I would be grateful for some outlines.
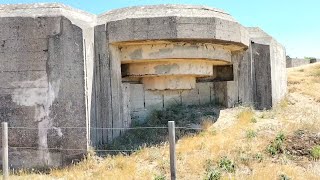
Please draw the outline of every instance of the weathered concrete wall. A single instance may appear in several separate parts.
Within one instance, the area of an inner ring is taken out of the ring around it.
[[[292,58],[287,58],[286,61],[286,66],[287,68],[296,67],[309,64],[311,63],[311,60],[310,59],[306,59]]]
[[[89,144],[87,127],[89,123],[88,114],[88,85],[86,77],[90,77],[90,65],[92,57],[93,28],[89,22],[94,19],[89,15],[65,6],[57,4],[40,4],[38,5],[0,5],[0,70],[1,74],[0,79],[0,120],[9,122],[9,148],[10,165],[13,167],[58,166],[69,163],[75,159],[82,158]]]
[[[260,44],[256,43],[252,43],[251,47],[254,72],[253,73],[253,99],[254,107],[258,109],[270,109],[272,106],[273,99],[272,76],[272,64],[270,56],[271,56],[270,52],[270,46],[268,45]]]
[[[71,127],[75,126],[86,127],[84,91],[83,56],[83,41],[82,30],[63,17],[39,18],[7,17],[9,18],[0,18],[1,27],[0,36],[2,44],[0,51],[1,72],[0,105],[0,120],[8,122],[10,127],[40,128],[38,129],[10,129],[9,134],[9,146],[18,147],[34,147],[29,149],[10,148],[10,164],[13,166],[21,165],[21,162],[26,162],[23,167],[46,165],[50,165],[57,166],[62,164],[62,159],[75,158],[71,156],[81,153],[81,151],[73,152],[70,151],[66,152],[43,150],[33,150],[33,148],[43,148],[86,149],[86,133],[85,129],[65,129],[59,127]],[[78,137],[74,139],[70,137]]]
[[[288,68],[297,67],[309,64],[320,62],[320,59],[313,58],[309,59],[291,58],[287,58],[286,61],[286,67]]]
[[[271,53],[270,51],[271,68],[272,96],[272,106],[275,106],[280,100],[284,98],[287,92],[287,81],[286,60],[286,52],[284,46],[283,46],[274,39],[272,39],[270,46]]]
[[[220,85],[224,82],[218,82],[214,83],[210,82],[206,82],[204,83],[197,83],[195,88],[191,90],[159,91],[149,91],[144,89],[143,84],[130,84],[130,104],[131,110],[132,120],[143,122],[150,113],[155,110],[160,110],[166,108],[168,108],[173,105],[201,105],[211,103],[219,105],[224,102],[225,95],[223,94],[226,86]]]
[[[252,76],[253,70],[251,66],[252,66],[250,47],[249,48],[249,49],[244,52],[239,51],[233,52],[232,56],[233,72],[234,76],[231,82],[230,79],[226,84],[227,94],[226,101],[224,104],[228,107],[232,107],[239,104],[244,105],[251,105],[253,101],[253,84]]]
[[[105,27],[108,25],[100,25],[95,27],[95,52],[94,75],[94,84],[92,93],[91,112],[91,133],[90,137],[91,139],[91,145],[98,147],[109,142],[110,142],[121,134],[122,130],[118,129],[98,129],[101,128],[126,128],[130,126],[131,122],[130,110],[129,95],[130,89],[128,84],[122,83],[120,54],[118,48],[109,43],[109,34]]]
[[[255,27],[251,28],[247,28],[249,32],[250,38],[251,36],[251,41],[255,43],[269,45],[270,47],[270,61],[269,61],[271,69],[271,83],[272,93],[270,97],[272,100],[272,105],[276,104],[284,97],[287,92],[287,83],[286,62],[286,55],[285,48],[273,38],[269,35],[267,34],[259,28],[253,28]],[[268,80],[262,78],[267,77],[265,76],[261,77],[263,81],[268,82]],[[260,69],[255,69],[256,72],[260,71]]]

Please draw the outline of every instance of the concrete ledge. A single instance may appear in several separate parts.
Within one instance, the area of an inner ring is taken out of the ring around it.
[[[97,24],[104,24],[111,21],[116,21],[125,19],[130,18],[145,18],[166,17],[174,16],[181,17],[215,17],[223,19],[230,21],[235,21],[235,19],[225,12],[219,9],[205,6],[189,5],[150,5],[148,6],[137,6],[119,9],[113,10],[102,14],[98,16]]]
[[[240,24],[236,22],[217,18],[218,17],[183,17],[171,16],[169,17],[134,18],[107,22],[106,26],[110,44],[111,43],[136,41],[157,40],[191,40],[195,39],[201,42],[202,41],[206,42],[211,40],[216,44],[220,44],[226,46],[230,46],[230,49],[239,50],[247,48],[249,43],[249,38]]]

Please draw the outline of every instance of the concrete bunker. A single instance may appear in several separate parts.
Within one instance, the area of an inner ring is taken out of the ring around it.
[[[186,90],[194,89],[196,85],[196,78],[207,78],[209,77],[214,78],[217,76],[214,71],[214,67],[229,65],[231,64],[231,49],[225,48],[220,44],[207,43],[167,42],[151,41],[146,43],[141,42],[140,44],[132,43],[121,44],[119,45],[122,68],[122,77],[126,79],[122,81],[134,81],[138,79],[144,86],[145,90]]]
[[[89,14],[60,4],[31,4],[29,5],[0,5],[0,121],[7,121],[12,129],[9,133],[9,146],[14,147],[9,150],[11,167],[61,166],[83,155],[90,146],[97,148],[110,142],[125,132],[120,129],[130,127],[132,121],[144,121],[151,111],[169,107],[173,104],[183,104],[188,105],[197,104],[218,103],[230,108],[238,104],[252,105],[259,109],[269,109],[286,94],[285,53],[283,46],[259,28],[248,28],[243,26],[227,13],[218,9],[201,6],[179,5],[161,5],[118,9],[98,16]],[[24,127],[36,130],[16,129],[13,127]],[[19,147],[35,147],[31,149],[19,149]]]

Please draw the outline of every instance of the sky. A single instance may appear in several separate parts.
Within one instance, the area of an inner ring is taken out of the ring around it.
[[[275,38],[286,47],[287,54],[291,57],[316,57],[320,58],[320,46],[318,45],[320,42],[320,0],[118,0],[114,1],[110,0],[32,0],[0,0],[0,4],[32,3],[45,2],[58,2],[95,14],[99,14],[113,9],[131,6],[155,4],[192,4],[209,6],[221,9],[229,13],[240,23],[245,26],[257,26]]]

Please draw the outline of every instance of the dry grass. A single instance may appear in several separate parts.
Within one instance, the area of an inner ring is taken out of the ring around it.
[[[218,169],[218,163],[221,157],[226,157],[232,161],[235,165],[235,173],[229,173],[221,170],[221,179],[250,179],[254,180],[263,179],[279,179],[280,175],[284,175],[293,179],[320,179],[320,166],[319,162],[315,162],[304,159],[297,160],[285,154],[274,156],[269,155],[266,148],[280,131],[287,135],[292,133],[299,129],[319,132],[320,112],[320,65],[316,64],[300,68],[296,68],[289,70],[289,95],[272,110],[268,111],[255,111],[250,108],[239,107],[231,109],[222,110],[219,119],[215,124],[210,124],[208,120],[203,123],[204,131],[197,135],[185,137],[179,140],[177,144],[177,171],[178,179],[204,179],[207,173],[206,168],[209,162],[212,167]],[[161,145],[142,149],[142,150],[129,156],[122,155],[112,156],[101,159],[94,156],[90,156],[84,161],[78,164],[62,170],[54,170],[48,175],[29,174],[23,173],[19,176],[12,177],[12,179],[115,179],[119,180],[134,179],[152,179],[165,176],[169,180],[169,163],[168,144]],[[256,134],[251,138],[247,138],[247,133],[253,130]]]
[[[289,69],[289,78],[288,76],[289,92],[291,93],[295,92],[310,96],[310,97],[314,98],[316,102],[320,102],[320,91],[319,93],[320,87],[320,63],[315,63],[317,64],[313,64],[306,66]]]

